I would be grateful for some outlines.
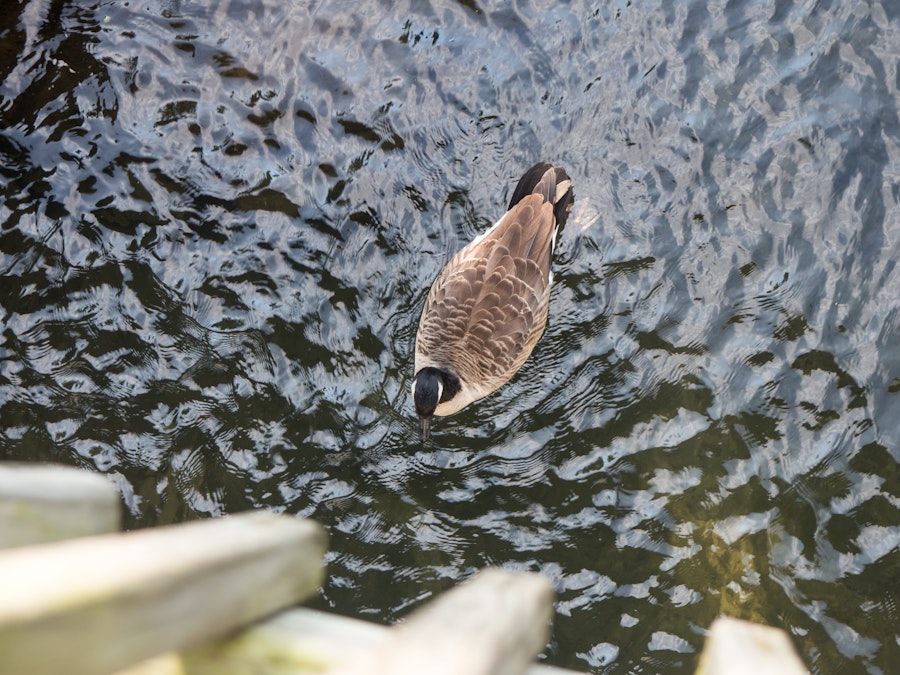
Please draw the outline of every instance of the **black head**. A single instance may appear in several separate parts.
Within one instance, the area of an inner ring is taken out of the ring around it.
[[[412,386],[413,397],[417,413],[420,419],[422,438],[426,441],[429,437],[430,421],[439,403],[448,401],[460,391],[460,383],[458,378],[449,371],[429,366],[421,369],[416,374]]]

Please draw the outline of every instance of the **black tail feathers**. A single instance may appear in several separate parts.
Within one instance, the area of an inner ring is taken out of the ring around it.
[[[570,178],[562,167],[552,165],[546,162],[540,162],[528,169],[519,181],[514,191],[508,207],[510,209],[527,195],[537,192],[542,192],[546,201],[554,201],[554,212],[558,225],[563,225],[570,209],[573,197]],[[547,182],[541,182],[545,175],[551,169],[555,171],[555,183]]]

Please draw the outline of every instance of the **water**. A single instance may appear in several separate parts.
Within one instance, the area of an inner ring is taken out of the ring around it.
[[[546,662],[593,672],[681,672],[696,665],[706,627],[721,613],[785,627],[812,672],[891,672],[900,658],[900,280],[900,122],[898,118],[900,11],[894,2],[523,2],[499,10],[480,2],[388,3],[186,2],[102,3],[19,0],[0,11],[0,458],[79,465],[108,475],[120,488],[133,528],[265,507],[321,520],[332,533],[328,581],[315,605],[387,623],[486,565],[540,571],[557,587],[557,613]],[[430,282],[450,254],[499,216],[520,172],[541,158],[564,164],[574,179],[577,204],[560,243],[548,330],[529,362],[507,387],[457,416],[434,422],[435,445],[422,448],[409,395],[415,325]]]

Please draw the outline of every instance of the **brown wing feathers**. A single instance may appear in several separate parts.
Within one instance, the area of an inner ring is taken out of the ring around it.
[[[526,172],[514,191],[509,210],[491,232],[472,242],[457,254],[440,273],[429,294],[419,327],[416,351],[440,367],[452,368],[461,380],[486,391],[499,387],[521,367],[545,328],[548,308],[550,262],[558,219],[565,214],[570,198],[570,182],[563,169],[540,163]]]
[[[468,272],[475,277],[467,284],[457,283],[455,273],[443,297],[445,304],[451,295],[464,294],[471,303],[465,303],[470,313],[468,325],[463,331],[458,323],[444,326],[443,337],[458,335],[463,339],[455,344],[445,342],[444,347],[453,351],[453,361],[464,363],[475,371],[496,377],[517,369],[527,356],[526,349],[535,333],[543,333],[546,311],[535,313],[534,309],[542,306],[548,283],[547,272],[541,267],[548,268],[554,228],[552,207],[536,194],[520,201],[504,219],[493,236],[476,242],[470,248],[461,252],[460,257],[469,262]],[[455,309],[459,306],[458,301],[450,303]],[[525,236],[526,226],[531,236]]]

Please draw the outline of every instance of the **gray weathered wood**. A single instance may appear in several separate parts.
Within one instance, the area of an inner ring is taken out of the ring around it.
[[[253,625],[237,634],[207,643],[177,655],[171,654],[123,671],[119,675],[253,675],[261,673],[268,675],[311,675],[324,673],[355,658],[359,658],[376,648],[385,649],[387,643],[393,639],[395,629],[360,620],[303,608],[294,608]],[[525,670],[526,675],[576,675],[573,671],[532,663]],[[441,639],[447,639],[446,633],[454,626],[441,626]],[[465,650],[478,648],[479,644],[467,644]],[[444,596],[439,596],[434,602],[440,603]],[[424,673],[431,674],[430,666]],[[541,625],[547,625],[541,616]],[[522,661],[528,656],[520,655]]]
[[[467,582],[437,598],[411,614],[409,618],[391,629],[391,635],[382,643],[330,671],[331,675],[458,675],[522,675],[547,642],[552,614],[552,589],[549,581],[540,575],[496,569],[485,569]]]
[[[362,655],[376,647],[384,648],[385,643],[392,638],[392,628],[360,620],[322,612],[306,608],[296,608],[281,613],[250,628],[232,639],[228,639],[196,649],[185,655],[193,673],[193,667],[206,663],[200,674],[237,675],[264,672],[268,675],[296,675],[300,673],[321,673]],[[526,670],[527,675],[574,675],[575,672],[532,663]],[[227,664],[238,664],[230,669]]]
[[[0,549],[117,531],[120,527],[121,516],[120,497],[117,488],[103,476],[72,467],[50,465],[9,463],[0,465]]]
[[[369,622],[301,607],[287,610],[251,626],[234,635],[209,642],[179,654],[172,653],[144,662],[117,675],[250,675],[319,675],[383,643],[391,637],[392,628]],[[574,671],[539,664],[530,664],[525,675],[579,675]]]
[[[261,512],[127,533],[97,536],[5,551],[0,554],[0,673],[39,675],[43,673],[78,675],[108,673],[169,650],[180,650],[230,631],[301,600],[321,585],[326,537],[318,523]]]
[[[720,617],[712,624],[703,649],[696,675],[755,675],[763,672],[769,675],[803,675],[808,672],[797,655],[786,633],[777,628],[727,617]]]

